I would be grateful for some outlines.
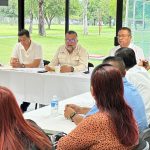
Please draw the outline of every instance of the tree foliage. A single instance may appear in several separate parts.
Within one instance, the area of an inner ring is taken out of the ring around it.
[[[91,24],[96,24],[94,23],[95,21],[98,22],[100,20],[102,20],[106,25],[109,21],[109,17],[112,16],[110,17],[115,18],[116,12],[116,0],[106,0],[108,1],[104,0],[89,0],[88,11],[88,18],[90,22],[91,20]]]
[[[69,11],[70,15],[70,19],[76,19],[81,20],[82,16],[82,1],[78,0],[71,0],[70,3],[70,10]]]
[[[54,17],[61,18],[63,17],[61,16],[64,16],[65,9],[64,0],[45,0],[44,5],[44,16],[47,23],[48,25],[49,30],[50,28],[50,27],[52,20]]]
[[[25,14],[26,18],[30,18],[31,12],[31,10],[34,18],[38,18],[38,1],[36,0],[25,0]]]
[[[117,0],[88,0],[87,17],[87,24],[90,25],[97,25],[101,20],[105,24],[109,24],[111,21],[111,19],[116,19],[116,4]],[[44,0],[43,3],[43,10],[45,23],[46,23],[49,29],[51,25],[54,18],[55,18],[55,23],[59,23],[64,22],[65,14],[65,0]],[[30,24],[29,29],[31,33],[32,31],[32,26],[33,22],[37,21],[39,17],[39,9],[38,11],[39,5],[39,0],[25,0],[25,22]],[[72,23],[76,22],[77,23],[83,23],[83,16],[84,8],[82,4],[83,4],[84,0],[70,0],[70,13],[69,11],[70,22]],[[4,16],[14,18],[12,17],[17,18],[18,10],[18,0],[9,0],[9,6],[7,7],[0,7],[0,16]],[[125,12],[126,2],[126,0],[123,0],[124,4],[123,11]],[[147,6],[145,9],[146,12],[150,12],[149,6],[148,8]],[[128,6],[130,7],[129,11],[133,10],[132,6],[134,6],[132,4]],[[124,14],[123,12],[123,17],[125,17],[125,13]],[[150,15],[146,15],[146,17],[149,17]],[[129,2],[133,3],[133,0]],[[140,6],[137,10],[139,11]],[[141,14],[137,15],[140,16]]]
[[[9,0],[9,5],[8,6],[0,7],[0,15],[6,17],[17,17],[18,15],[18,5],[16,4],[18,4],[16,0]]]

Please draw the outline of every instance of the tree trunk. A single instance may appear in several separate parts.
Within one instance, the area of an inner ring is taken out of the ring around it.
[[[52,21],[54,17],[50,17],[52,18],[49,18],[49,29],[50,29]]]
[[[111,21],[112,23],[112,18],[113,17],[109,16],[109,27],[110,29],[112,25]]]
[[[49,20],[47,16],[45,16],[45,19],[47,23],[48,27],[49,30],[50,28]]]
[[[87,16],[87,10],[88,4],[88,0],[83,0],[83,33],[84,35],[88,35],[88,29]]]
[[[33,16],[32,9],[31,7],[30,14],[30,22],[29,29],[30,35],[32,33],[32,29],[33,21]]]
[[[39,35],[44,36],[45,36],[46,32],[45,34],[44,21],[44,15],[43,8],[44,0],[39,0]]]

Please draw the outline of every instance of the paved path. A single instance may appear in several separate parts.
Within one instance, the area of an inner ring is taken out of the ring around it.
[[[0,39],[13,38],[17,38],[17,36],[0,36]]]

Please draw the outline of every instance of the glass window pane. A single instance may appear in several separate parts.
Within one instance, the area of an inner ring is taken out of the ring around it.
[[[44,31],[45,33],[42,37],[39,33],[39,9],[39,2],[36,0],[26,0],[25,3],[25,28],[29,30],[30,31],[32,40],[38,43],[42,46],[44,57],[44,59],[49,60],[51,60],[59,46],[63,44],[64,44],[65,24],[64,26],[65,20],[65,15],[64,17],[65,9],[65,0],[44,0],[43,6],[42,6],[44,13]]]
[[[133,37],[133,42],[137,45],[138,45],[144,50],[145,58],[149,59],[150,55],[150,33],[149,35],[150,29],[150,24],[149,26],[150,18],[150,1],[136,0],[128,0],[127,3],[126,8],[127,6],[127,20],[126,25],[130,27],[132,31]]]
[[[18,39],[16,35],[17,35],[18,29],[18,1],[16,0],[9,0],[9,5],[7,6],[0,6],[0,63],[5,64],[9,64],[10,59],[13,48]]]
[[[108,0],[104,1],[100,0],[85,0],[81,1],[74,0],[70,1],[70,29],[73,30],[77,31],[78,35],[79,43],[89,51],[90,56],[92,56],[96,54],[96,57],[101,56],[106,56],[109,54],[110,48],[111,50],[114,46],[115,29],[116,29],[115,25],[116,17],[116,0]],[[94,63],[94,64],[98,64],[101,62],[98,60],[94,60],[94,58],[95,57],[90,57],[90,61]]]

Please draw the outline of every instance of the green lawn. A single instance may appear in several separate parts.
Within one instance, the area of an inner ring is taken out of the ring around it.
[[[88,36],[84,36],[82,33],[83,27],[80,25],[70,25],[70,30],[75,30],[78,34],[78,38],[79,42],[82,46],[86,48],[89,54],[96,54],[107,55],[109,51],[113,46],[113,44],[115,33],[115,26],[114,28],[110,28],[105,26],[102,27],[101,35],[97,34],[99,33],[98,26],[89,26],[88,31],[89,32]],[[51,59],[55,52],[60,45],[64,44],[64,25],[53,25],[51,26],[51,30],[46,29],[46,36],[42,37],[38,35],[38,30],[37,25],[33,27],[33,32],[31,35],[32,39],[42,45],[43,50],[44,54],[44,59],[52,60]],[[0,25],[0,62],[6,64],[8,64],[10,59],[12,50],[15,45],[17,41],[17,36],[16,36],[18,31],[17,26],[9,25]],[[90,60],[92,63],[96,64],[100,63],[98,62],[100,61]],[[26,26],[26,29],[28,29],[28,26]]]

